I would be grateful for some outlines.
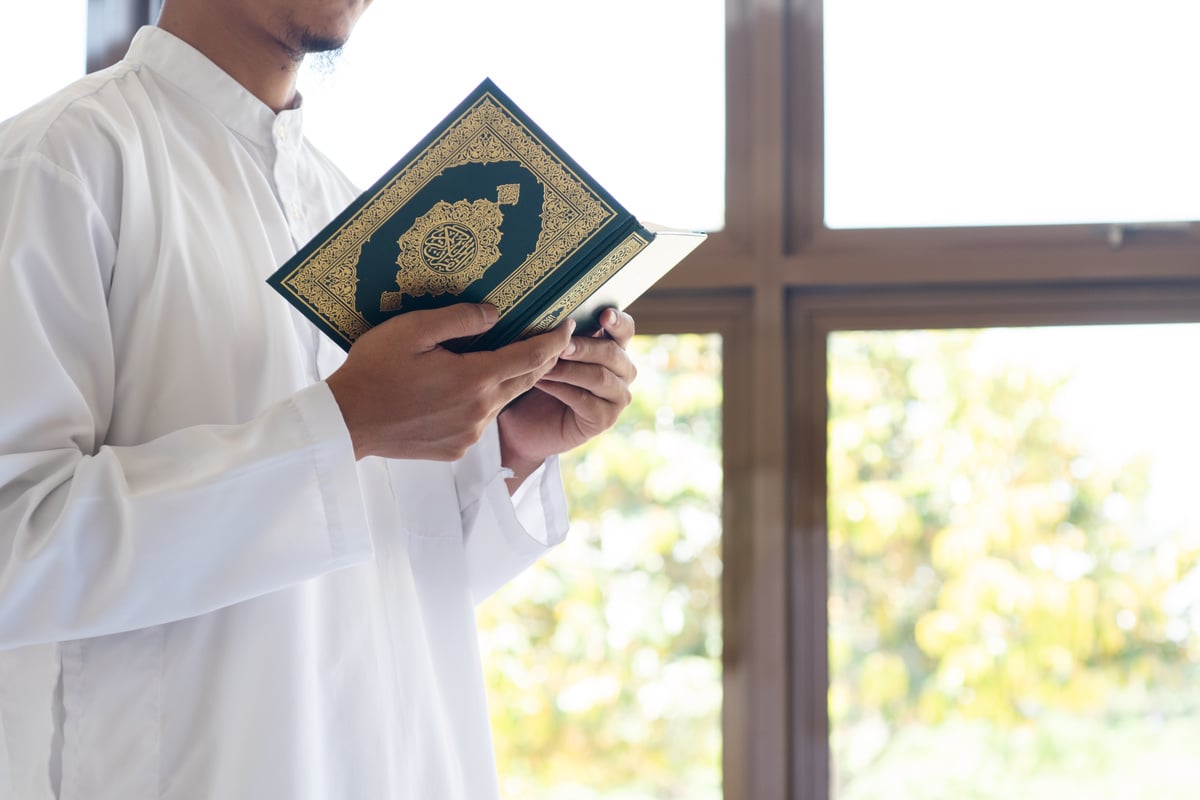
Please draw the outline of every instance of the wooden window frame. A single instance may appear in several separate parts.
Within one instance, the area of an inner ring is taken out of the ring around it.
[[[1124,230],[1120,246],[1111,246],[1109,225],[1076,225],[833,231],[824,225],[822,0],[728,0],[727,5],[727,226],[665,281],[662,288],[747,293],[749,310],[746,380],[736,382],[726,375],[725,398],[731,408],[752,410],[727,472],[727,498],[754,511],[728,520],[727,545],[751,571],[741,595],[730,600],[742,612],[726,621],[753,665],[753,684],[747,696],[726,698],[749,723],[724,732],[748,758],[727,766],[727,798],[828,800],[829,770],[826,479],[827,337],[836,330],[1200,321],[1200,230]]]
[[[759,615],[759,608],[781,608],[787,599],[783,578],[772,584],[759,578],[764,572],[763,558],[783,559],[783,551],[772,552],[769,544],[752,540],[757,532],[774,528],[757,520],[759,506],[754,503],[752,423],[755,411],[750,393],[729,389],[750,384],[752,357],[751,296],[744,291],[658,291],[639,300],[633,309],[639,334],[716,333],[722,337],[722,371],[723,395],[721,422],[723,484],[722,499],[722,570],[720,588],[722,623],[722,773],[725,798],[763,797],[758,791],[756,720],[778,713],[779,697],[785,696],[785,674],[767,669],[772,660],[763,658],[764,643],[776,654],[775,662],[782,663],[787,632],[782,614]]]
[[[794,364],[789,376],[790,418],[793,422],[789,468],[793,502],[790,507],[791,577],[789,586],[792,676],[791,717],[792,753],[790,797],[811,800],[830,797],[830,759],[827,691],[829,686],[827,593],[828,585],[827,469],[828,393],[827,343],[830,335],[841,331],[1200,322],[1200,280],[1113,283],[1083,282],[1045,286],[991,285],[914,288],[878,287],[870,289],[846,288],[822,292],[793,292],[789,299],[789,332]]]

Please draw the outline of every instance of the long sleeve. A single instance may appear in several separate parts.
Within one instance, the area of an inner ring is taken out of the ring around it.
[[[463,520],[468,581],[472,598],[477,605],[565,539],[569,525],[565,496],[561,482],[557,458],[551,458],[526,480],[515,495],[510,496],[504,479],[507,473],[501,467],[498,433],[494,423],[481,439],[455,467],[455,477]]]
[[[328,388],[320,383],[280,400],[241,424],[190,426],[132,446],[106,445],[117,381],[137,378],[118,371],[106,300],[117,247],[108,223],[76,178],[37,156],[0,162],[0,526],[0,649],[114,633],[196,616],[371,557],[371,543],[361,505],[350,441]]]

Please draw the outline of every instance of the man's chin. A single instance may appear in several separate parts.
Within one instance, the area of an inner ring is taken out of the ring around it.
[[[328,53],[341,50],[345,44],[346,38],[335,38],[329,37],[325,38],[318,37],[302,41],[302,51],[306,54]]]
[[[334,53],[341,50],[348,39],[348,35],[334,35],[308,28],[294,27],[288,31],[287,42],[287,48],[293,60],[299,61],[309,54]]]

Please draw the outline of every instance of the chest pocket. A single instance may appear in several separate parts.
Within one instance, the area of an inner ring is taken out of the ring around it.
[[[451,464],[443,462],[388,460],[387,465],[388,480],[399,516],[399,526],[410,536],[425,539],[462,539],[462,526],[459,500]]]

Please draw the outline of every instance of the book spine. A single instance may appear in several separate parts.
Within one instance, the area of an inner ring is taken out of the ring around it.
[[[494,349],[509,343],[551,330],[563,321],[596,290],[627,264],[650,243],[654,235],[639,224],[634,218],[610,235],[586,258],[560,268],[558,277],[540,292],[507,315],[503,325],[493,329],[472,343],[471,349]],[[599,328],[598,321],[590,330],[580,329],[576,333],[587,334]]]

